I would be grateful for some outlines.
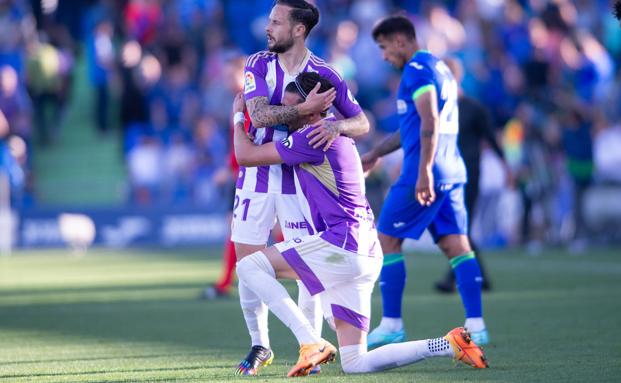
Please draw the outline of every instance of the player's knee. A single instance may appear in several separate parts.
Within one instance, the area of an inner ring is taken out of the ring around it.
[[[382,249],[385,254],[394,253],[400,253],[401,249],[402,240],[398,238],[394,237],[381,233],[378,234],[380,244]]]
[[[447,257],[452,258],[466,253],[472,250],[471,249],[467,237],[464,235],[448,235],[440,239],[438,245],[442,251]]]
[[[244,280],[248,278],[251,278],[252,274],[260,270],[273,276],[275,275],[274,270],[266,256],[261,251],[257,251],[245,257],[237,262],[236,269],[237,275],[240,280]]]

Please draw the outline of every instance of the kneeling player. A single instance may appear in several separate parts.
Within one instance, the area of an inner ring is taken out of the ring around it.
[[[300,185],[309,207],[306,218],[318,231],[312,235],[281,243],[250,255],[238,262],[237,271],[240,281],[253,290],[277,317],[291,329],[301,346],[298,362],[289,372],[289,376],[307,375],[314,366],[334,360],[337,348],[318,336],[277,278],[301,279],[312,295],[318,294],[328,321],[337,333],[343,371],[347,373],[358,373],[378,371],[408,364],[430,357],[438,356],[453,357],[477,368],[487,367],[482,350],[471,341],[468,333],[462,328],[456,328],[443,337],[388,345],[369,352],[366,345],[373,286],[381,270],[383,257],[374,225],[374,217],[365,197],[365,188],[361,162],[353,140],[344,136],[338,137],[327,152],[312,148],[307,137],[312,125],[326,116],[316,114],[300,120],[296,126],[289,126],[293,133],[284,141],[256,146],[246,136],[242,123],[236,123],[234,130],[236,156],[241,165],[252,166],[285,163],[294,166]],[[285,105],[298,104],[319,81],[323,91],[332,87],[329,81],[312,72],[299,74],[294,82],[287,86],[283,101]],[[234,105],[234,112],[243,112],[244,104],[243,95],[237,95]]]

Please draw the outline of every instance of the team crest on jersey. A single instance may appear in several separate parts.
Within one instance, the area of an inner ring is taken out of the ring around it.
[[[422,70],[424,67],[421,65],[415,62],[411,62],[409,65],[413,67],[418,70]]]
[[[292,147],[292,143],[293,139],[292,136],[288,136],[288,137],[282,140],[281,142],[285,148],[290,149]]]
[[[245,73],[244,92],[248,93],[256,90],[256,83],[254,75],[252,72],[247,72]]]
[[[405,114],[407,111],[407,105],[405,101],[401,99],[398,99],[397,102],[397,110],[398,114]]]

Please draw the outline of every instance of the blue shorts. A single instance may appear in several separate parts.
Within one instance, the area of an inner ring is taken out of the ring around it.
[[[378,232],[397,238],[403,238],[419,239],[425,230],[429,229],[431,235],[436,243],[444,236],[451,234],[467,234],[468,215],[464,201],[464,184],[436,185],[435,189],[436,199],[432,205],[426,207],[419,204],[415,197],[415,185],[394,184],[391,188],[384,202],[379,219]]]

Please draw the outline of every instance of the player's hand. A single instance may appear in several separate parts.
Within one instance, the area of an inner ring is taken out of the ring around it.
[[[334,121],[321,120],[313,125],[313,129],[307,134],[307,138],[311,138],[309,144],[315,149],[323,146],[323,152],[327,151],[339,135],[339,131],[337,123]]]
[[[416,198],[419,203],[423,206],[430,206],[435,200],[435,192],[433,187],[434,183],[434,179],[433,174],[431,169],[428,170],[420,171],[418,177],[415,190],[416,190]]]
[[[370,151],[361,156],[361,160],[363,169],[366,177],[370,171],[377,165],[380,159],[380,157],[376,155],[374,151]]]
[[[244,113],[246,108],[245,103],[245,98],[243,92],[238,92],[240,93],[237,93],[234,99],[233,106],[233,113],[235,113],[239,112]]]
[[[305,100],[300,106],[301,115],[307,115],[324,112],[322,111],[329,109],[336,97],[336,90],[332,88],[322,93],[318,93],[320,87],[320,83],[318,82],[308,95]]]

